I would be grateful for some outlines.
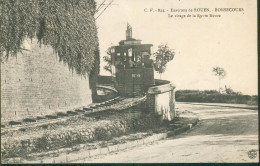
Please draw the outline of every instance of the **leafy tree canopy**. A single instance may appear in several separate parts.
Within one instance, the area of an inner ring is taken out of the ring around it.
[[[154,53],[155,60],[154,63],[154,67],[155,71],[157,71],[160,75],[165,72],[166,68],[166,64],[172,60],[173,60],[175,53],[172,49],[169,48],[167,44],[161,44],[158,46],[158,50]]]
[[[218,76],[219,82],[219,92],[221,92],[221,88],[220,83],[221,79],[225,77],[226,75],[226,70],[225,72],[224,68],[218,67],[213,67],[212,71],[215,76]]]
[[[107,55],[103,57],[104,62],[106,62],[106,64],[103,68],[105,69],[103,70],[109,71],[107,72],[112,73],[111,64],[112,64],[111,55],[112,54],[111,51],[111,47],[106,51]]]
[[[40,44],[49,45],[53,48],[58,55],[61,61],[67,63],[70,68],[75,69],[77,73],[83,74],[90,73],[94,65],[96,57],[100,57],[97,52],[98,44],[97,31],[94,17],[96,5],[94,0],[0,0],[0,10],[1,14],[0,23],[1,27],[0,32],[0,54],[1,58],[8,58],[8,56],[16,56],[21,50],[21,46],[26,38],[31,38],[29,39],[37,38]]]
[[[218,67],[214,67],[212,70],[212,71],[215,75],[219,77],[219,80],[225,77],[226,75],[226,70],[225,72],[224,68]]]

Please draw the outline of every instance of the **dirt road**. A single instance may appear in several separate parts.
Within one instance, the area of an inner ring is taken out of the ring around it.
[[[196,113],[201,119],[197,126],[186,132],[174,137],[167,138],[166,140],[162,140],[149,145],[144,145],[140,147],[103,156],[99,156],[95,158],[78,161],[80,163],[84,162],[105,163],[109,162],[122,163],[183,163],[206,162],[258,162],[259,149],[258,148],[258,111],[256,110],[234,108],[215,106],[197,105],[193,105],[185,103],[177,103],[177,108],[179,111],[183,111],[187,110]],[[257,156],[253,159],[249,158],[248,153],[251,149],[257,152]]]

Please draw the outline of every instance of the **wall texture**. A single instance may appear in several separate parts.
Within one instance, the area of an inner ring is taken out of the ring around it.
[[[89,88],[89,81],[87,76],[80,76],[70,70],[67,65],[62,62],[59,62],[59,58],[50,46],[39,45],[36,40],[25,40],[23,47],[27,49],[18,54],[17,57],[10,57],[5,62],[1,64],[1,120],[2,122],[21,119],[25,117],[32,117],[66,110],[90,104],[92,101],[91,96],[91,92]]]

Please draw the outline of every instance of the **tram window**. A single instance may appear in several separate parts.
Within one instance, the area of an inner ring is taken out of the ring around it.
[[[150,50],[151,54],[155,53],[153,51],[153,46],[151,46]]]

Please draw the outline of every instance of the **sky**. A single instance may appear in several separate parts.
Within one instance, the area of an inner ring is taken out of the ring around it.
[[[110,74],[103,70],[104,63],[102,57],[106,55],[107,48],[113,45],[118,45],[118,42],[125,39],[125,33],[127,22],[132,26],[133,32],[133,38],[141,39],[143,44],[153,44],[154,53],[157,49],[159,44],[165,43],[176,52],[173,60],[167,64],[167,71],[163,73],[162,78],[170,81],[176,85],[176,89],[211,90],[218,90],[218,78],[212,72],[212,68],[218,66],[224,68],[227,73],[226,77],[221,80],[221,86],[223,89],[225,85],[230,86],[234,91],[238,91],[244,94],[255,95],[258,93],[257,72],[257,17],[256,0],[154,0],[114,0],[111,6],[106,9],[97,19],[97,23],[101,57],[101,74],[106,75]],[[244,8],[239,12],[215,12],[215,8]],[[188,14],[195,15],[203,15],[208,14],[221,15],[221,17],[187,17]],[[189,12],[168,12],[172,9],[187,9]],[[195,8],[208,8],[211,12],[195,11]],[[186,15],[186,18],[175,17],[176,14],[181,15]],[[97,0],[98,6],[104,0]],[[158,12],[158,9],[164,9],[166,12]],[[155,77],[159,79],[159,75],[155,73]],[[111,0],[108,0],[104,3],[108,4]],[[153,12],[145,12],[150,10],[151,8]],[[173,17],[167,16],[172,13]],[[96,14],[96,18],[101,11],[102,10]],[[189,9],[193,10],[191,13]]]

